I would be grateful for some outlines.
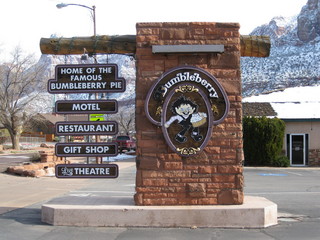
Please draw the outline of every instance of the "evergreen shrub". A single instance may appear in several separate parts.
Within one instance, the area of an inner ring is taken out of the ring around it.
[[[275,157],[277,158],[273,161],[272,166],[277,167],[289,167],[290,165],[290,161],[288,157],[283,155],[279,155],[281,156]]]
[[[281,120],[277,118],[255,117],[244,117],[243,122],[243,134],[244,142],[243,142],[245,161],[245,165],[254,166],[272,166],[276,163],[276,159],[280,156],[282,150],[283,142],[285,131],[285,123]]]

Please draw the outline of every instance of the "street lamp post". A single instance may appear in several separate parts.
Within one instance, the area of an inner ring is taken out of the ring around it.
[[[59,9],[69,6],[77,6],[86,8],[92,11],[92,16],[94,27],[94,37],[96,37],[96,15],[95,11],[96,7],[94,6],[90,7],[85,5],[79,4],[69,4],[61,3],[56,5],[56,7]]]

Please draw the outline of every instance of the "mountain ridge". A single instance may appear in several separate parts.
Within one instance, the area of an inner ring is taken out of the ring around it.
[[[271,42],[271,50],[269,58],[255,58],[241,57],[241,65],[243,88],[243,96],[245,97],[275,91],[286,88],[300,86],[311,86],[320,84],[320,69],[318,65],[320,58],[320,0],[309,0],[306,5],[302,7],[301,12],[296,16],[288,18],[279,16],[271,19],[269,23],[255,28],[249,35],[266,35],[270,36]]]
[[[266,93],[297,86],[311,86],[320,84],[320,68],[318,63],[320,62],[320,0],[309,0],[306,4],[296,16],[288,17],[277,16],[273,18],[266,24],[256,27],[249,35],[266,35],[270,36],[271,42],[271,47],[270,56],[266,58],[241,57],[241,65],[242,93],[244,97]],[[131,99],[135,96],[135,62],[132,57],[121,55],[107,54],[98,56],[98,63],[112,63],[119,64],[119,71],[121,75],[127,79],[127,90],[125,94],[109,94],[114,98],[121,97],[124,101]],[[65,56],[43,55],[40,60],[48,65],[47,79],[52,78],[55,65],[60,64],[69,64],[94,63],[91,57],[88,61],[82,62],[80,56],[71,55]]]

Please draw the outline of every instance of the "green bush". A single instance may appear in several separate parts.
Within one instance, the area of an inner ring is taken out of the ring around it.
[[[243,142],[245,161],[245,165],[256,166],[273,166],[273,163],[281,153],[282,149],[285,129],[285,123],[281,120],[277,118],[255,117],[244,117],[243,122],[243,134],[244,142]]]
[[[281,155],[279,156],[273,161],[272,166],[277,167],[289,167],[290,165],[290,161],[287,156]]]

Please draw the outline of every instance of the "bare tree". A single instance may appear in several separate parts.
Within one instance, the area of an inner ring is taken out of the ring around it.
[[[43,102],[42,95],[45,90],[46,85],[44,79],[43,79],[45,67],[43,65],[37,64],[33,55],[24,55],[21,48],[17,47],[12,54],[12,60],[9,61],[0,65],[0,122],[9,132],[12,142],[13,149],[20,149],[19,139],[23,130],[23,126],[30,120],[30,118],[36,114],[38,110],[36,106]]]
[[[119,123],[120,131],[122,130],[123,131],[125,135],[133,135],[129,133],[131,133],[134,131],[135,123],[135,115],[134,108],[132,107],[125,107],[119,114],[118,125]]]
[[[130,100],[123,103],[122,103],[117,114],[113,114],[109,116],[108,120],[112,120],[118,122],[119,130],[119,134],[132,135],[135,131],[135,111],[134,100]]]

